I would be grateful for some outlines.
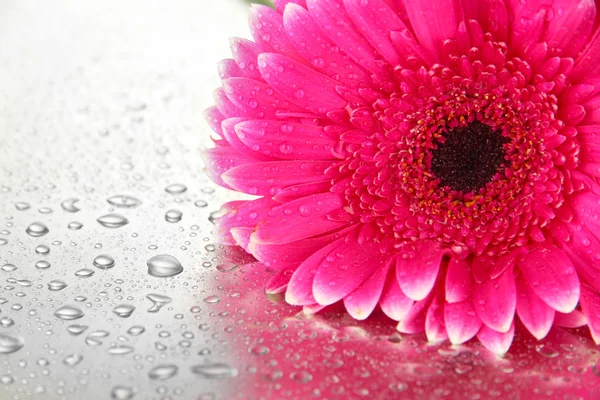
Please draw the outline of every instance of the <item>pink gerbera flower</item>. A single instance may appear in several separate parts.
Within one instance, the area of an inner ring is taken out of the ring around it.
[[[259,5],[251,8],[250,25],[254,41],[233,39],[233,59],[221,61],[222,87],[215,92],[216,106],[206,111],[207,118],[218,136],[205,158],[210,176],[222,186],[260,197],[226,204],[217,235],[224,244],[239,245],[277,274],[268,285],[268,292],[285,292],[285,300],[312,313],[341,300],[354,319],[366,319],[378,305],[406,334],[424,331],[431,342],[448,339],[455,345],[476,337],[493,352],[506,352],[513,339],[515,313],[535,338],[542,339],[553,325],[573,328],[587,324],[596,342],[600,341],[600,111],[600,32],[595,0],[278,0],[277,11]]]

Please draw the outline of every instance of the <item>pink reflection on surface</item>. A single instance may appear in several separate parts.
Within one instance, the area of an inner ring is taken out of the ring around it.
[[[330,307],[314,315],[305,315],[299,308],[287,305],[282,298],[267,297],[264,293],[264,286],[271,276],[260,263],[254,262],[238,249],[228,248],[223,255],[224,262],[239,264],[238,268],[226,272],[216,271],[214,275],[222,301],[211,306],[211,315],[236,315],[231,319],[215,319],[215,330],[228,333],[226,341],[230,347],[231,365],[239,371],[237,377],[230,379],[233,399],[361,399],[436,399],[440,398],[481,399],[596,399],[600,397],[600,353],[589,336],[586,328],[576,329],[553,328],[545,340],[537,341],[517,322],[515,339],[508,353],[501,358],[488,351],[476,340],[454,347],[448,342],[428,343],[424,334],[402,335],[395,330],[395,323],[379,311],[365,321],[356,321],[344,312],[342,307]]]

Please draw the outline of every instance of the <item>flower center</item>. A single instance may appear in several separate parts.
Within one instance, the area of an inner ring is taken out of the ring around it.
[[[436,149],[432,149],[431,171],[440,181],[440,186],[447,186],[456,191],[466,193],[478,191],[493,179],[495,175],[503,169],[506,154],[502,146],[510,140],[488,126],[476,120],[463,127],[457,127],[449,131],[440,138]]]

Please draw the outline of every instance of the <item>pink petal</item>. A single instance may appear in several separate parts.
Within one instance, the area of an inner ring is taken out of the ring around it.
[[[236,244],[230,240],[230,229],[237,227],[251,227],[252,229],[263,220],[276,204],[275,202],[268,198],[262,198],[250,201],[238,201],[226,203],[222,208],[227,212],[217,220],[217,233],[219,240],[224,242],[224,244]]]
[[[218,74],[221,79],[225,79],[235,77],[248,77],[246,73],[240,69],[236,63],[233,59],[224,59],[217,64]]]
[[[315,314],[325,308],[327,306],[323,306],[318,304],[312,304],[310,305],[304,305],[303,308],[303,313],[308,315],[312,315]]]
[[[547,12],[552,0],[530,0],[526,2],[521,2],[518,0],[508,0],[509,6],[513,15],[509,48],[516,49],[518,55],[526,56],[525,50],[533,44],[540,42],[543,32]]]
[[[255,110],[250,109],[245,109],[239,108],[234,104],[229,99],[226,94],[224,89],[222,87],[217,89],[213,92],[213,96],[215,104],[218,109],[222,114],[225,118],[240,117],[251,117]]]
[[[475,336],[481,328],[482,323],[477,314],[470,299],[456,303],[446,303],[444,307],[444,320],[449,339],[452,344],[461,344],[469,340]]]
[[[587,228],[579,226],[581,230],[574,229],[572,233],[569,241],[563,244],[563,249],[568,255],[575,267],[580,278],[596,290],[600,290],[600,259],[595,256],[600,253],[600,242],[589,232]]]
[[[304,110],[278,96],[271,87],[263,82],[246,78],[229,78],[222,81],[224,91],[228,98],[235,106],[241,110],[236,116],[251,116],[257,118],[268,118],[275,119],[279,112],[291,111],[294,112],[300,112]],[[220,107],[219,110],[223,112]]]
[[[262,80],[257,64],[257,58],[259,54],[265,51],[265,49],[259,45],[249,40],[238,38],[234,38],[230,40],[230,45],[233,57],[237,65],[246,77],[257,80]]]
[[[321,30],[307,11],[299,6],[291,5],[286,8],[283,16],[284,26],[290,41],[298,53],[316,70],[352,88],[369,87],[371,79],[369,74],[346,54],[339,49]]]
[[[217,107],[214,106],[209,108],[204,111],[203,116],[213,131],[221,137],[224,135],[221,128],[221,123],[226,117],[219,111]]]
[[[471,298],[473,282],[470,265],[467,261],[459,259],[455,256],[452,256],[449,262],[446,277],[445,285],[446,301],[450,303],[456,303],[464,301]]]
[[[519,262],[519,267],[536,294],[549,306],[558,311],[565,313],[571,312],[576,306],[579,299],[579,280],[575,268],[573,264],[565,252],[553,246],[540,247],[532,251],[528,255],[523,261]]]
[[[421,242],[417,244],[409,244],[403,247],[400,254],[397,258],[396,269],[397,276],[400,287],[405,294],[410,298],[417,301],[424,299],[432,290],[439,272],[440,264],[445,251],[438,245],[432,242]]]
[[[279,294],[285,292],[289,282],[294,270],[288,269],[279,272],[272,277],[266,285],[265,290],[267,294]]]
[[[237,124],[245,120],[244,118],[229,118],[222,121],[221,125],[223,137],[231,146],[242,154],[246,155],[255,159],[258,161],[269,161],[273,159],[251,149],[246,145],[238,138],[236,133],[234,129]]]
[[[516,281],[517,293],[517,312],[521,320],[525,326],[534,337],[539,340],[543,339],[549,332],[554,320],[555,310],[551,308],[538,297],[523,276],[519,276]]]
[[[352,21],[346,12],[342,0],[307,0],[308,9],[314,20],[321,29],[329,38],[333,42],[343,51],[363,67],[372,72],[380,72],[381,68],[377,66],[377,52],[371,47],[369,43],[356,29]]]
[[[342,223],[329,220],[326,216],[331,212],[342,207],[343,204],[340,196],[332,193],[322,193],[298,199],[274,208],[266,218],[263,223],[258,226],[253,236],[253,240],[263,243],[283,244],[296,241],[335,230],[347,225],[346,223]]]
[[[323,115],[344,108],[347,102],[338,95],[335,88],[339,83],[326,76],[319,73],[314,70],[287,57],[273,53],[262,53],[258,59],[259,69],[264,79],[279,93],[285,98],[308,111]]]
[[[506,353],[509,349],[514,337],[514,324],[511,324],[508,330],[504,333],[495,331],[487,326],[483,325],[477,336],[480,341],[486,348],[494,353],[498,354],[502,354]]]
[[[571,208],[577,216],[579,221],[584,225],[592,232],[600,232],[600,196],[588,191],[584,192],[581,192],[573,196],[572,201],[573,206]],[[595,236],[600,236],[599,234]]]
[[[600,344],[600,295],[598,292],[586,285],[581,285],[581,297],[580,301],[583,312],[587,318],[590,332],[596,344]]]
[[[239,123],[234,127],[238,137],[245,145],[263,154],[273,157],[285,159],[323,160],[334,158],[332,152],[338,142],[324,131],[323,127],[283,121],[253,120]]]
[[[285,9],[289,5],[291,6],[295,4],[300,6],[306,8],[306,0],[274,0],[274,3],[277,11],[283,14]]]
[[[482,284],[474,284],[473,305],[479,317],[485,325],[499,332],[507,332],[512,325],[516,307],[516,288],[512,268],[507,270],[497,278],[488,281]]]
[[[349,314],[356,320],[364,320],[372,313],[380,299],[392,262],[388,259],[384,266],[380,268],[349,295],[344,298],[344,305]]]
[[[504,43],[507,39],[509,19],[507,10],[503,0],[480,0],[476,1],[470,0],[462,0],[461,3],[465,21],[474,20],[480,23],[484,31],[492,33],[496,41]]]
[[[369,42],[390,64],[395,65],[400,64],[400,59],[390,39],[390,32],[395,31],[401,31],[406,29],[405,25],[391,8],[382,0],[370,0],[367,3],[362,0],[344,0],[344,4],[349,16],[354,23],[357,29]]]
[[[442,294],[437,293],[427,311],[425,322],[425,332],[429,342],[439,342],[448,339],[448,335],[446,330],[444,318],[444,299]]]
[[[453,38],[458,26],[458,11],[454,0],[431,0],[427,1],[417,0],[405,0],[406,7],[411,24],[417,38],[422,46],[434,54],[440,49],[442,44],[445,40]]]
[[[256,42],[269,51],[273,51],[287,56],[293,58],[300,58],[294,50],[289,41],[283,27],[282,15],[270,8],[262,5],[252,4],[249,15],[250,29],[251,33]]]
[[[256,162],[256,159],[249,156],[241,154],[236,150],[229,146],[222,146],[208,149],[201,154],[206,167],[206,172],[210,179],[219,185],[226,188],[230,188],[221,178],[223,173],[237,166],[254,162]]]
[[[573,57],[577,56],[583,47],[589,40],[593,29],[596,16],[596,6],[592,0],[554,0],[552,4],[553,12],[553,18],[549,20],[543,40],[547,42],[552,54],[556,54],[565,57]]]
[[[243,248],[246,252],[250,253],[249,245],[251,236],[254,229],[249,227],[234,227],[229,230],[235,242],[235,244]]]
[[[223,173],[221,177],[230,187],[242,192],[254,195],[269,196],[273,196],[283,189],[290,186],[305,183],[322,181],[331,179],[325,175],[323,172],[334,164],[328,161],[268,161],[261,162],[249,163],[232,168]]]
[[[292,305],[306,305],[316,303],[312,289],[314,278],[318,268],[332,252],[338,249],[344,242],[346,238],[342,238],[325,246],[306,259],[295,271],[292,276],[288,285],[285,298],[286,302]]]
[[[388,274],[389,275],[381,296],[379,303],[382,310],[387,316],[394,320],[398,321],[403,319],[411,308],[414,303],[414,301],[407,297],[402,291],[399,286],[396,276],[395,268],[391,268]]]
[[[433,297],[433,293],[430,293],[429,296],[422,300],[414,303],[408,312],[399,322],[396,329],[401,332],[410,334],[423,332],[425,328],[426,315]]]
[[[566,314],[561,313],[557,311],[554,320],[554,325],[561,327],[568,328],[576,328],[581,327],[587,325],[587,318],[582,312],[578,310],[574,310],[573,312]]]
[[[291,186],[282,190],[276,194],[272,199],[280,203],[285,203],[304,197],[314,194],[329,192],[331,188],[331,181],[323,181],[319,182],[309,183]]]
[[[360,245],[355,237],[351,235],[346,241],[321,263],[316,273],[313,285],[313,293],[317,302],[322,305],[330,305],[340,300],[351,293],[373,274],[377,270],[384,267],[391,255],[382,251],[381,245],[375,242],[371,242]]]

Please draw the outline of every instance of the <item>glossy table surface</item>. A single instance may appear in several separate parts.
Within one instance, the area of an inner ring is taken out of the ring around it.
[[[225,248],[214,242],[211,216],[222,202],[236,197],[207,181],[199,152],[209,144],[209,133],[200,113],[211,104],[211,91],[219,85],[215,62],[229,56],[228,36],[247,36],[247,5],[238,0],[127,0],[83,1],[6,0],[0,3],[0,399],[434,399],[600,399],[600,353],[585,331],[553,330],[547,339],[538,343],[519,327],[513,348],[503,357],[494,356],[476,342],[454,347],[446,343],[428,344],[423,335],[406,336],[396,333],[393,322],[380,315],[359,323],[335,308],[310,318],[276,298],[267,298],[262,288],[270,274],[237,249]]]

